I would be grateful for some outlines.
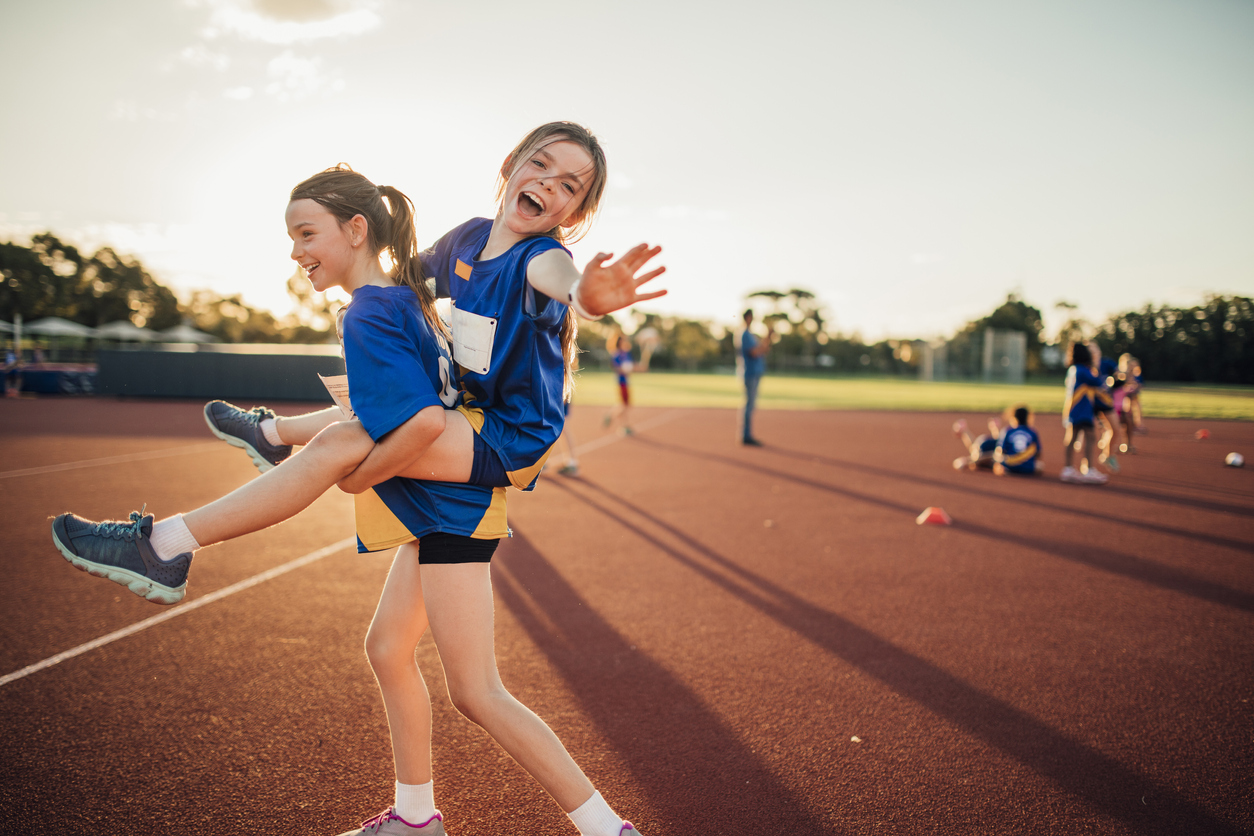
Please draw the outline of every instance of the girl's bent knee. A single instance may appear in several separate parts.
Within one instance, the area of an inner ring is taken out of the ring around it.
[[[387,635],[372,631],[367,634],[365,645],[368,662],[376,675],[385,677],[396,672],[410,669],[416,664],[414,656],[416,648],[405,642],[398,641]]]
[[[502,686],[494,686],[486,688],[457,688],[450,685],[449,690],[450,699],[456,710],[469,720],[479,726],[486,726],[495,712],[500,706],[515,702],[511,694]]]

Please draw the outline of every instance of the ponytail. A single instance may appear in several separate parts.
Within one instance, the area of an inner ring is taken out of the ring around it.
[[[425,317],[434,329],[448,338],[448,331],[435,309],[435,294],[430,282],[426,278],[418,252],[412,201],[396,188],[389,186],[379,186],[377,190],[388,206],[390,219],[389,234],[386,245],[394,265],[392,276],[395,283],[408,285],[417,295]]]
[[[341,163],[303,181],[291,191],[290,200],[311,199],[323,206],[342,224],[359,215],[366,219],[370,246],[375,256],[387,249],[394,266],[391,276],[396,284],[408,285],[418,297],[423,314],[432,327],[447,338],[448,330],[436,312],[434,290],[425,277],[418,254],[414,224],[413,203],[403,193],[391,186],[377,186],[346,164]]]

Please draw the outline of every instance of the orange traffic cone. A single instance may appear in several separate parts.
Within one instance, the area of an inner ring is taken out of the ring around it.
[[[1200,441],[1201,440],[1209,439],[1210,435],[1209,430],[1205,429],[1198,429],[1195,434],[1195,438]]]
[[[953,521],[943,508],[937,507],[927,507],[916,519],[917,524],[951,525]]]

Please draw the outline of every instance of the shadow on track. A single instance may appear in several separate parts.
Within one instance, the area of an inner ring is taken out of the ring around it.
[[[764,762],[694,694],[662,666],[634,648],[579,595],[525,535],[516,530],[512,538],[504,541],[493,563],[493,585],[498,596],[565,680],[565,685],[626,764],[666,832],[719,834],[743,832],[745,809],[770,818],[773,832],[800,834],[833,832],[829,823],[807,814],[805,800],[779,781]]]
[[[826,465],[858,471],[871,475],[902,480],[912,483],[959,491],[973,495],[999,500],[1018,503],[1090,519],[1107,524],[1123,524],[1136,529],[1147,530],[1188,539],[1195,539],[1246,553],[1254,553],[1254,543],[1206,533],[1179,529],[1141,518],[1129,521],[1070,505],[1065,505],[1019,496],[1003,491],[988,490],[974,486],[915,475],[836,458],[772,445],[763,449],[765,453],[808,462],[820,462]],[[1135,491],[1124,489],[1122,493],[1136,495]],[[1254,509],[1246,508],[1244,514],[1254,514]],[[1111,486],[1107,485],[1101,490],[1108,494]],[[1032,477],[1008,477],[1004,479],[1032,478]],[[1209,510],[1227,511],[1213,507]],[[1224,504],[1224,508],[1238,507]],[[656,443],[645,438],[646,443]]]
[[[1059,558],[1206,601],[1254,613],[1254,594],[1241,591],[1156,562],[1104,547],[1090,547],[1013,533],[966,521],[954,521],[952,529],[1037,550]],[[638,437],[636,442],[660,449],[717,462],[881,507],[915,517],[921,509],[846,488],[840,487],[720,454],[702,452]],[[926,480],[862,465],[853,465],[878,475],[950,489],[988,495],[992,494],[959,485]],[[1062,507],[1058,509],[1088,514],[1082,510]],[[1235,548],[1238,541],[1227,541],[1226,545]],[[1178,532],[1182,536],[1192,537],[1197,535]]]
[[[1159,786],[1113,759],[1067,737],[1038,720],[977,689],[940,668],[845,619],[811,603],[739,565],[666,522],[585,478],[551,483],[628,530],[704,578],[805,638],[1057,784],[1097,811],[1121,821],[1141,834],[1228,836],[1240,833],[1232,824],[1220,820],[1168,787]],[[683,545],[682,551],[621,516],[611,505],[621,506]],[[576,489],[575,482],[598,494],[595,498]]]

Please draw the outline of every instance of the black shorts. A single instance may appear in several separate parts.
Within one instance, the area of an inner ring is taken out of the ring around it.
[[[1084,421],[1073,421],[1070,426],[1073,431],[1084,430],[1090,430],[1094,428],[1094,422],[1091,420],[1086,420]]]
[[[440,532],[436,532],[419,537],[419,564],[429,564],[488,563],[499,544],[499,539],[478,539],[467,536]]]

